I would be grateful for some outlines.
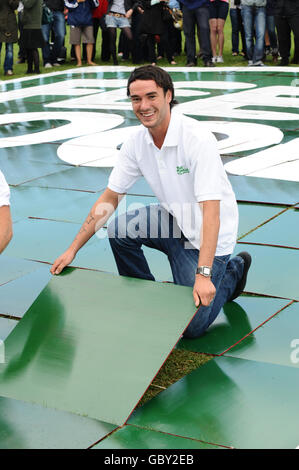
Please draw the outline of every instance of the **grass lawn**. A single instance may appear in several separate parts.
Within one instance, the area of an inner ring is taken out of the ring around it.
[[[216,67],[231,66],[247,66],[247,61],[240,55],[233,58],[231,51],[231,25],[230,18],[228,15],[224,30],[225,38],[224,51],[223,56],[224,60],[224,64],[216,64]],[[0,58],[1,56],[0,80],[7,80],[13,78],[20,78],[25,76],[26,68],[26,64],[16,64],[18,49],[18,45],[14,44],[14,73],[13,77],[8,77],[4,76],[3,67],[5,47],[2,47]],[[69,32],[69,28],[67,25],[67,33],[65,42],[67,49],[67,60],[65,64],[59,67],[44,69],[41,65],[41,73],[51,73],[55,71],[62,71],[75,67],[75,62],[70,60]],[[101,30],[99,30],[99,34],[97,40],[97,52],[95,62],[99,65],[106,65],[110,63],[112,66],[112,60],[109,62],[102,62],[99,56],[101,40]],[[185,53],[175,58],[178,66],[186,66],[186,58]],[[272,56],[267,56],[266,63],[268,65],[276,65],[272,60]],[[170,66],[166,59],[160,60],[158,65],[163,66]],[[120,65],[125,65],[132,66],[131,61],[120,61]],[[291,57],[292,59],[294,47],[292,43]],[[202,66],[203,64],[201,60],[198,61],[198,66]],[[184,36],[182,32],[183,46],[184,44]],[[199,51],[199,47],[197,42],[197,51]],[[170,67],[177,67],[174,65]]]

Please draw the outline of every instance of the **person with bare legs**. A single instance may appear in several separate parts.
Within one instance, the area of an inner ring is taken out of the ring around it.
[[[99,6],[98,0],[64,0],[65,6],[69,9],[68,18],[68,23],[70,26],[70,44],[74,46],[77,63],[77,67],[82,65],[81,50],[81,41],[86,44],[87,65],[96,65],[92,60],[92,56],[94,44],[93,26],[92,9]]]

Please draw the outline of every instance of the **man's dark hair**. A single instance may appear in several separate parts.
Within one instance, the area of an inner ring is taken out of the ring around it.
[[[134,69],[131,74],[128,80],[127,87],[127,96],[130,97],[130,92],[129,88],[132,83],[137,80],[153,80],[160,87],[164,89],[164,96],[169,89],[171,91],[172,97],[170,104],[170,110],[175,104],[179,104],[174,98],[174,86],[171,78],[169,74],[161,68],[157,66],[150,65],[146,65]]]

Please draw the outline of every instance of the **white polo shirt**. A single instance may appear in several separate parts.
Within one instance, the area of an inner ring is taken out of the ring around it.
[[[2,172],[0,170],[0,207],[10,205],[10,192],[9,187]]]
[[[108,187],[115,192],[123,194],[128,192],[129,188],[143,175],[160,202],[175,218],[180,228],[186,237],[196,249],[201,249],[202,214],[198,203],[209,200],[220,200],[220,227],[216,252],[219,256],[233,253],[236,241],[238,224],[238,211],[235,196],[225,171],[217,148],[216,139],[212,133],[200,129],[196,120],[171,112],[171,119],[163,145],[159,150],[155,145],[149,130],[142,125],[134,132],[122,146],[115,166],[109,178]]]

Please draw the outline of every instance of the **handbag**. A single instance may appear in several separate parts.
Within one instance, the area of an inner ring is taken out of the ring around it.
[[[44,1],[42,7],[42,23],[43,25],[50,24],[53,22],[54,17],[52,12],[49,7],[48,8]]]

